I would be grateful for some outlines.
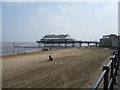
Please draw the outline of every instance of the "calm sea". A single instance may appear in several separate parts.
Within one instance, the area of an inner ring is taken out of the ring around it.
[[[4,55],[2,56],[7,55],[8,55],[20,53],[27,52],[32,52],[39,51],[42,49],[38,48],[17,48],[13,47],[13,43],[15,43],[15,45],[19,45],[32,46],[37,46],[37,43],[35,42],[2,42],[1,44],[0,42],[0,47],[2,44],[2,54],[0,51],[0,55]],[[14,53],[13,54],[13,52],[14,52]]]

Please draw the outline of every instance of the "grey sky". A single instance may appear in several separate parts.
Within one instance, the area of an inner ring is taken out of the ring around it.
[[[3,41],[14,41],[23,42],[21,41],[30,42],[35,42],[35,41],[40,39],[41,38],[46,34],[70,34],[72,38],[74,38],[78,40],[92,40],[96,41],[97,40],[104,34],[114,33],[118,33],[118,11],[117,2],[79,2],[75,3],[71,2],[35,2],[22,2],[4,2],[2,6],[2,24],[3,28],[2,37]]]

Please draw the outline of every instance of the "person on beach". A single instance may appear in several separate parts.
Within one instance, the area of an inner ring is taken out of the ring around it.
[[[16,51],[13,51],[13,55],[15,52]]]
[[[49,61],[53,61],[53,59],[51,55],[49,55]]]

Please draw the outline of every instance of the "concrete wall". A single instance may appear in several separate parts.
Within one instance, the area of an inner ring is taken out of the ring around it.
[[[119,42],[117,38],[115,39],[113,39],[112,42],[112,47],[117,48],[119,46],[118,43]]]
[[[105,39],[100,39],[100,45],[98,46],[103,47],[112,47],[112,40],[107,38],[103,38]]]

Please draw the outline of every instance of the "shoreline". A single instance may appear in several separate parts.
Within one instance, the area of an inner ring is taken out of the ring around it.
[[[17,54],[19,53],[14,53],[13,55],[13,53],[2,55],[0,55],[0,57],[5,58],[3,57],[8,57],[21,56],[30,55],[39,54],[43,52],[53,51],[54,50],[58,50],[67,49],[74,48],[78,49],[78,47],[70,47],[66,48],[52,48],[52,49],[47,51],[41,50],[37,50],[25,51],[21,53]],[[83,46],[79,48],[97,48],[108,49],[112,50],[114,49],[101,47],[92,46],[94,47],[87,46]]]
[[[0,57],[4,58],[15,57],[19,56],[17,57],[22,56],[30,55],[43,54],[41,53],[45,54],[47,52],[58,50],[67,49],[71,49],[69,48],[52,48],[52,49],[47,51],[41,50],[37,50],[25,52],[25,54],[23,53],[16,54],[18,53],[14,54],[12,54],[4,55],[0,56]],[[75,48],[77,47],[73,47],[71,48]],[[51,53],[50,52],[50,54],[51,54]]]
[[[41,51],[43,50],[28,50],[30,51],[26,51],[18,53],[12,53],[4,54],[0,55],[1,56],[3,57],[4,56],[17,55],[23,54],[26,53],[24,54],[31,53]]]

